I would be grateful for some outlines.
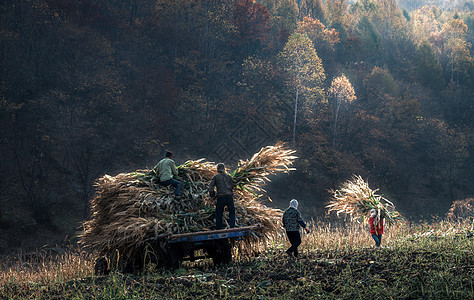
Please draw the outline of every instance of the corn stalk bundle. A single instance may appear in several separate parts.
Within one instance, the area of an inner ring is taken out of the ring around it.
[[[366,182],[359,176],[353,176],[352,180],[349,180],[342,184],[341,189],[331,190],[333,198],[326,207],[328,209],[328,213],[335,211],[338,217],[341,213],[349,215],[352,221],[357,221],[361,219],[365,222],[367,217],[372,209],[377,210],[377,219],[383,218],[387,221],[393,224],[404,220],[403,216],[395,210],[393,203],[376,193],[379,189],[372,190]]]
[[[468,199],[454,201],[447,213],[447,218],[452,221],[457,221],[468,220],[470,219],[474,220],[474,198],[466,198]]]
[[[296,152],[289,149],[285,149],[282,143],[277,143],[276,145],[264,147],[258,152],[253,155],[250,160],[245,161],[241,160],[239,161],[237,169],[231,174],[237,186],[248,189],[255,192],[264,192],[262,186],[271,180],[267,176],[278,173],[287,173],[295,169],[289,167],[293,164],[292,163],[297,157],[292,155]]]
[[[179,175],[184,181],[183,198],[178,200],[174,198],[173,188],[161,186],[155,170],[140,170],[130,173],[122,173],[115,176],[104,175],[96,181],[96,194],[91,200],[92,218],[83,224],[84,229],[80,236],[82,244],[98,252],[100,256],[114,257],[118,254],[126,260],[144,252],[149,242],[174,234],[215,229],[215,209],[213,201],[209,196],[208,187],[210,181],[217,171],[214,163],[200,160],[186,162],[178,167]],[[277,173],[286,173],[291,170],[290,166],[296,157],[292,156],[293,151],[285,149],[281,143],[274,146],[265,147],[245,163],[240,163],[237,171],[232,174],[238,185],[234,193],[237,222],[238,226],[262,225],[261,240],[265,241],[269,233],[279,228],[282,211],[262,205],[259,198],[262,194],[255,193],[264,190],[259,186],[268,181],[268,176]],[[242,241],[240,248],[251,250],[254,237]]]

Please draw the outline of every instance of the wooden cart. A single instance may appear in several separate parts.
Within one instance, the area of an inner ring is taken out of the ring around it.
[[[258,236],[258,230],[262,228],[261,225],[250,226],[216,230],[202,231],[189,233],[169,235],[161,235],[147,241],[148,250],[129,261],[123,261],[122,259],[118,265],[118,269],[123,272],[133,272],[143,268],[144,264],[153,263],[169,268],[174,269],[179,267],[182,261],[188,260],[193,261],[207,257],[212,258],[213,264],[218,265],[232,262],[232,249],[233,241],[250,236]],[[95,271],[95,275],[104,275],[109,273],[109,266],[108,261],[105,257],[101,257],[96,260]],[[154,249],[151,254],[149,249]]]
[[[189,233],[172,235],[168,237],[164,246],[164,252],[167,257],[165,261],[168,267],[175,268],[184,260],[188,260],[192,261],[203,258],[208,257],[212,258],[214,264],[219,265],[224,263],[228,263],[232,261],[232,240],[240,239],[247,236],[256,235],[260,225],[234,228],[208,231],[204,231]],[[205,254],[196,256],[196,251],[201,250]]]

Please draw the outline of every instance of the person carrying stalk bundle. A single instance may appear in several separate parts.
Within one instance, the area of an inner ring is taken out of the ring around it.
[[[223,229],[223,221],[222,219],[225,206],[227,206],[229,213],[229,224],[230,228],[235,228],[235,210],[233,198],[233,189],[235,185],[232,177],[226,172],[224,163],[217,164],[217,169],[218,173],[213,176],[209,185],[209,193],[211,198],[216,197],[215,188],[217,188],[217,193],[216,212],[215,216],[216,220],[216,229]]]
[[[159,161],[157,165],[155,166],[154,170],[157,170],[158,176],[159,176],[160,184],[164,186],[168,186],[170,185],[175,188],[174,192],[176,200],[182,198],[182,194],[183,186],[182,182],[174,178],[179,178],[177,169],[175,163],[173,159],[173,154],[170,152],[166,152],[165,158]]]
[[[378,214],[376,209],[371,209],[370,212],[370,216],[368,220],[368,221],[370,228],[370,233],[375,241],[376,247],[380,247],[382,239],[382,235],[384,231],[384,223],[385,219],[380,217],[378,217]]]
[[[295,199],[291,199],[289,207],[285,211],[283,215],[283,225],[286,231],[287,236],[292,246],[285,252],[290,256],[294,255],[294,257],[298,257],[298,247],[301,243],[301,238],[299,230],[300,225],[308,233],[310,232],[301,216],[300,212],[297,209],[298,205],[298,201]]]

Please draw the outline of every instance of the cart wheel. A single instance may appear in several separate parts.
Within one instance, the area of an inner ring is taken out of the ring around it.
[[[173,269],[178,269],[180,265],[181,261],[181,257],[175,253],[171,253],[170,256],[170,267]]]
[[[96,259],[94,269],[94,274],[97,276],[107,275],[109,272],[108,263],[105,257],[101,257]]]
[[[222,263],[226,264],[231,263],[232,259],[231,245],[226,240],[225,244],[224,242],[221,249],[222,257]]]
[[[172,269],[177,269],[179,268],[183,257],[181,249],[180,249],[177,247],[170,247],[167,252],[167,256],[166,263],[167,267],[171,268]]]
[[[229,264],[232,260],[232,258],[231,247],[228,241],[224,240],[225,241],[219,241],[214,244],[215,248],[211,251],[210,250],[210,254],[213,260],[214,265]]]

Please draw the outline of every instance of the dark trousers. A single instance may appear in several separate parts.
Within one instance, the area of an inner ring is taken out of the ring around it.
[[[382,235],[380,235],[372,234],[372,236],[375,242],[377,247],[381,247],[380,246],[382,239]]]
[[[174,192],[175,196],[182,196],[182,193],[183,185],[181,181],[174,179],[171,179],[164,181],[160,183],[161,185],[166,186],[171,185],[175,188]]]
[[[298,255],[298,247],[301,243],[301,239],[300,232],[298,231],[286,231],[287,235],[288,238],[291,244],[291,246],[287,251],[288,254],[294,253],[293,254],[296,258]]]
[[[223,216],[224,208],[226,205],[229,212],[229,226],[232,228],[236,227],[235,226],[235,209],[234,204],[233,197],[234,196],[231,195],[227,196],[218,196],[216,206],[216,229],[222,229],[223,227],[223,222],[222,218]]]

